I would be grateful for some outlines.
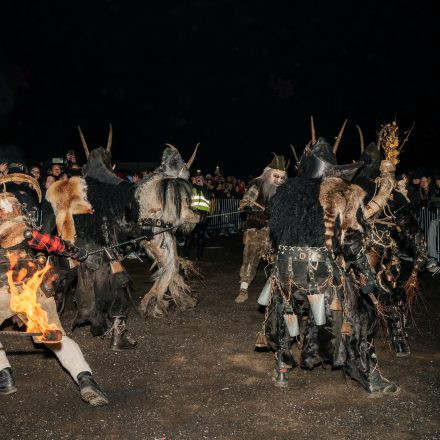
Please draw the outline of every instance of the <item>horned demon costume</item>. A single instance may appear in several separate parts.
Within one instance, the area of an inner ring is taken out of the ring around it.
[[[384,327],[397,356],[406,356],[410,354],[410,349],[405,328],[411,312],[411,306],[418,293],[417,273],[427,264],[427,251],[424,237],[412,213],[405,181],[395,179],[395,166],[398,162],[399,144],[397,124],[384,124],[380,131],[377,145],[373,143],[366,148],[361,157],[365,165],[356,177],[356,183],[366,191],[370,200],[365,208],[365,216],[370,226],[366,244],[369,262],[376,272],[377,295],[381,306]],[[412,263],[405,263],[404,266],[410,266],[409,273],[402,273],[402,255]],[[386,160],[381,159],[381,148],[385,152]]]
[[[243,196],[239,206],[240,209],[249,212],[243,227],[243,240],[244,244],[243,257],[243,261],[240,270],[240,289],[239,293],[235,299],[235,303],[244,303],[248,298],[248,288],[255,277],[261,258],[267,258],[271,253],[272,246],[269,231],[267,214],[265,210],[269,201],[276,191],[278,187],[284,183],[287,177],[285,159],[282,155],[274,155],[272,162],[264,169],[261,175],[250,182],[249,187]]]
[[[374,302],[374,276],[366,257],[363,241],[367,225],[363,219],[362,202],[365,192],[358,186],[350,183],[341,177],[351,179],[362,164],[337,165],[336,158],[330,145],[321,138],[311,147],[306,147],[299,164],[299,176],[288,180],[277,192],[269,204],[269,226],[277,252],[275,264],[271,279],[271,290],[267,308],[264,331],[268,338],[269,347],[276,353],[277,363],[274,376],[275,384],[282,387],[287,385],[288,372],[296,363],[290,350],[295,337],[299,335],[299,322],[305,321],[300,363],[301,367],[310,369],[323,362],[328,362],[334,367],[341,367],[369,392],[378,395],[398,392],[398,387],[382,377],[379,371],[372,338],[376,320]]]
[[[87,256],[85,252],[58,238],[32,231],[28,222],[28,218],[23,214],[21,206],[14,194],[2,192],[0,196],[0,324],[17,314],[12,293],[17,296],[23,295],[26,284],[37,269],[41,268],[45,261],[40,258],[36,259],[31,248],[42,249],[62,255],[77,258]],[[77,343],[66,335],[59,319],[54,299],[49,290],[39,287],[36,293],[36,302],[47,315],[48,322],[62,333],[61,340],[56,339],[57,343],[52,343],[47,339],[45,345],[54,352],[63,367],[67,370],[78,385],[80,389],[82,399],[93,406],[107,405],[108,401],[106,396],[95,382],[90,369]],[[0,342],[0,393],[9,394],[17,391],[11,367],[2,344]],[[0,184],[10,181],[30,184],[38,193],[41,202],[41,192],[37,181],[29,176],[21,174],[13,174],[0,178]],[[24,324],[28,324],[28,313],[19,313],[18,316]],[[44,344],[45,339],[37,338],[35,342]]]
[[[80,135],[88,162],[83,166],[83,177],[75,176],[65,181],[59,181],[52,184],[46,194],[46,200],[51,203],[54,216],[47,215],[44,221],[44,231],[51,232],[56,224],[58,234],[64,239],[86,249],[89,253],[111,245],[126,238],[128,234],[136,234],[135,226],[136,208],[133,197],[133,186],[122,180],[113,173],[111,161],[112,129],[110,129],[106,148],[100,147],[89,151],[86,141],[80,129]],[[77,307],[77,314],[72,324],[72,328],[81,325],[90,324],[90,331],[95,336],[110,336],[110,349],[116,351],[134,348],[138,343],[127,334],[126,322],[130,298],[130,277],[121,263],[119,253],[115,250],[109,249],[104,252],[95,254],[80,264],[67,264],[65,260],[57,258],[55,262],[60,276],[56,286],[61,305],[71,286],[75,287],[75,303]]]

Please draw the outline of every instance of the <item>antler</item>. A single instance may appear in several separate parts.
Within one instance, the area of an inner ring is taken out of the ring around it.
[[[110,151],[112,144],[112,139],[113,135],[112,126],[113,125],[109,124],[109,132],[108,137],[107,148],[106,146],[107,151]]]
[[[42,200],[42,194],[41,189],[36,179],[28,175],[20,173],[13,173],[5,176],[1,176],[0,179],[0,185],[3,184],[10,182],[22,183],[26,183],[30,184],[37,193],[40,204]]]
[[[88,147],[81,129],[79,125],[78,127],[79,133],[83,147],[85,151],[86,157],[88,160],[89,153],[90,155]]]
[[[345,119],[345,120],[342,126],[337,138],[333,147],[333,153],[336,154],[338,146],[342,137],[343,132],[344,132],[345,127],[348,120],[349,119]]]
[[[316,142],[316,134],[314,125],[314,121],[313,116],[310,116],[311,120],[311,128],[312,140],[312,144],[313,146]]]
[[[185,166],[189,169],[191,166],[196,156],[200,143],[197,143],[197,144],[194,151],[192,155]]]
[[[360,144],[361,154],[363,154],[364,150],[364,140],[362,131],[360,127],[358,126],[360,125],[356,125],[357,128],[359,133],[360,139]]]

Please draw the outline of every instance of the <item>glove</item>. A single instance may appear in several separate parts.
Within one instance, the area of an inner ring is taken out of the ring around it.
[[[199,223],[203,223],[206,222],[207,218],[207,213],[202,211],[199,211],[198,213],[200,218]]]
[[[251,206],[247,205],[245,205],[242,209],[243,211],[247,213],[251,212],[253,208]]]
[[[82,248],[79,248],[75,246],[70,242],[68,241],[64,241],[65,246],[65,250],[63,254],[65,256],[70,257],[79,261],[83,261],[88,257],[88,253],[86,249]]]
[[[150,229],[143,232],[145,233],[143,234],[145,238],[145,240],[149,241],[153,239],[154,235],[153,231]]]
[[[88,256],[88,252],[87,250],[83,248],[79,248],[79,251],[76,256],[71,257],[76,259],[76,260],[81,262],[86,260]]]

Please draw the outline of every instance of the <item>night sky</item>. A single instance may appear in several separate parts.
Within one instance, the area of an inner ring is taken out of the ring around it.
[[[115,161],[158,161],[165,142],[174,143],[187,159],[198,141],[202,144],[195,166],[205,172],[211,171],[218,163],[226,174],[256,174],[271,161],[271,151],[290,155],[290,143],[300,151],[310,139],[309,116],[314,115],[317,133],[332,142],[345,118],[350,118],[340,148],[340,162],[359,158],[359,142],[355,124],[361,125],[367,143],[375,140],[381,124],[396,119],[402,132],[415,125],[401,158],[401,168],[424,166],[440,169],[440,146],[437,140],[439,89],[440,82],[437,16],[432,9],[434,2],[329,2],[191,0],[175,2],[156,2],[120,0],[24,1],[1,1],[0,11],[0,145],[15,146],[31,160],[44,160],[75,148],[80,163],[85,161],[76,126],[81,125],[90,147],[106,143],[109,122],[114,128],[113,156]]]

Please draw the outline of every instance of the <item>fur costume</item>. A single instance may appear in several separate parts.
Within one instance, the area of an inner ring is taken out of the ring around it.
[[[268,337],[269,347],[277,353],[277,364],[274,377],[278,385],[285,386],[289,369],[296,365],[290,350],[294,339],[290,336],[287,325],[288,316],[296,315],[300,322],[306,321],[300,363],[302,368],[312,368],[322,362],[328,362],[335,367],[341,367],[370,392],[376,392],[378,388],[388,387],[388,382],[380,376],[372,342],[372,336],[376,321],[373,303],[369,295],[374,284],[374,278],[365,256],[363,242],[366,224],[362,215],[364,191],[356,185],[335,177],[320,178],[299,177],[288,180],[269,202],[269,225],[274,243],[279,247],[272,277],[272,290],[265,325],[265,332]],[[323,293],[325,324],[315,324],[317,318],[312,311],[309,300]]]
[[[84,179],[78,176],[74,176],[67,180],[60,180],[52,184],[48,189],[46,193],[46,200],[51,203],[55,216],[58,235],[64,239],[74,243],[76,236],[75,223],[72,215],[81,214],[92,214],[93,210],[91,205],[87,199],[87,186]]]

